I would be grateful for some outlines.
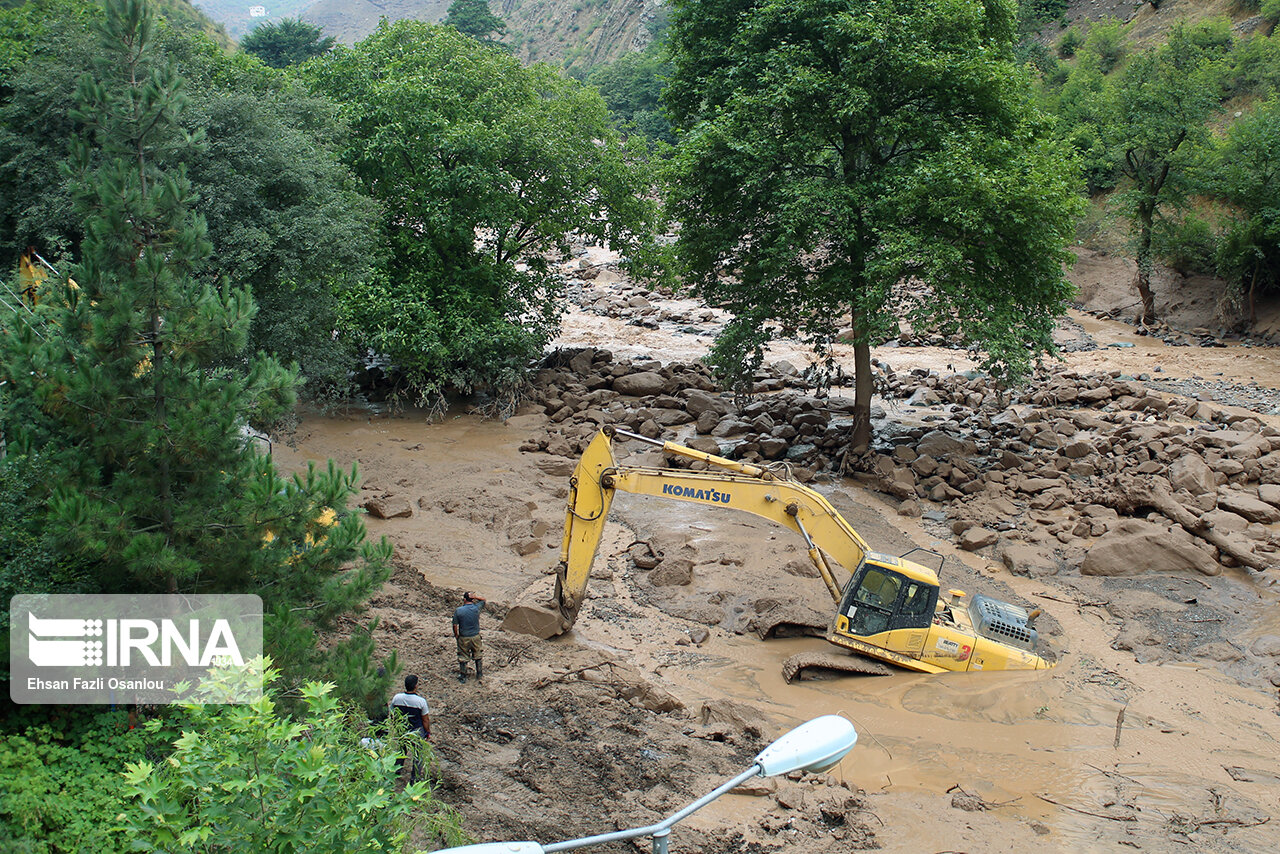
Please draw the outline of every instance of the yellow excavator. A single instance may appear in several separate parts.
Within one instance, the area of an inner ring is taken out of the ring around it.
[[[588,444],[571,478],[564,535],[549,625],[528,631],[548,637],[568,631],[577,619],[610,506],[617,491],[744,511],[778,523],[800,535],[837,608],[825,639],[873,667],[846,666],[835,668],[858,672],[890,672],[878,661],[921,672],[1046,669],[1054,665],[1036,653],[1038,638],[1035,622],[1040,613],[984,596],[952,590],[942,602],[937,571],[913,561],[871,551],[866,542],[821,494],[769,469],[607,427]],[[705,470],[618,465],[612,451],[614,435],[659,446],[664,453],[705,462]],[[852,573],[843,587],[837,580],[832,561]]]

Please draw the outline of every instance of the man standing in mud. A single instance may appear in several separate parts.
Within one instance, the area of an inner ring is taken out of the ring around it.
[[[465,683],[468,676],[468,661],[474,661],[477,683],[482,682],[482,643],[479,632],[479,617],[481,608],[487,601],[468,592],[463,595],[463,604],[455,610],[452,622],[453,633],[456,639],[459,668],[459,681]]]

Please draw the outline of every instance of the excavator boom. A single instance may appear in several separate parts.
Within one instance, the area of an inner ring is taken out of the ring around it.
[[[660,446],[665,452],[700,460],[721,470],[696,472],[688,470],[618,465],[614,457],[610,432],[601,431],[584,452],[571,479],[555,601],[567,628],[577,619],[613,496],[618,491],[745,511],[785,526],[804,537],[811,558],[836,603],[842,591],[824,554],[814,542],[822,542],[833,560],[851,571],[862,563],[869,551],[867,544],[822,495],[794,481],[777,478],[769,470],[692,449],[672,442],[658,442],[621,431],[614,432]]]
[[[837,608],[825,639],[849,653],[927,673],[961,670],[1044,669],[1052,665],[1034,652],[1038,637],[1034,625],[1037,614],[983,595],[967,599],[962,591],[951,591],[949,601],[940,600],[938,572],[913,561],[874,552],[823,495],[771,470],[679,445],[608,428],[597,434],[582,455],[570,481],[564,533],[551,610],[521,605],[511,609],[503,626],[547,638],[569,630],[577,620],[614,495],[618,491],[746,512],[774,522],[800,535]],[[705,463],[704,470],[618,465],[611,445],[615,435],[646,442],[666,452]],[[841,660],[832,665],[829,656],[796,661],[793,676],[809,666],[868,673],[883,670]],[[835,578],[833,563],[852,574],[845,584]]]

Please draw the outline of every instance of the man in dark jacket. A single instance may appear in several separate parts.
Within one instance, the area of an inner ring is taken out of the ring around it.
[[[455,610],[452,621],[452,628],[456,641],[459,666],[459,681],[465,683],[468,676],[468,662],[474,661],[477,683],[482,682],[482,643],[479,630],[479,614],[486,600],[469,592],[464,594],[462,605]]]

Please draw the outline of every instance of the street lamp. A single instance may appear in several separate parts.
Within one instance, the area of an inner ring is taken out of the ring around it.
[[[857,733],[852,723],[838,715],[826,715],[811,720],[785,734],[758,754],[750,768],[656,824],[545,845],[532,841],[487,843],[448,849],[455,854],[550,854],[604,843],[621,841],[649,835],[653,840],[653,854],[667,854],[670,827],[720,796],[756,776],[767,777],[787,774],[793,771],[823,772],[835,766],[856,745]]]

